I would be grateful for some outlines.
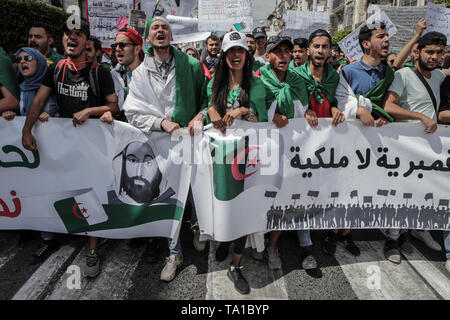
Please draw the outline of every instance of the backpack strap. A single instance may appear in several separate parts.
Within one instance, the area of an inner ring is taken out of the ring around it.
[[[438,112],[437,107],[437,102],[434,94],[431,88],[428,83],[423,76],[417,69],[415,66],[413,66],[409,68],[413,71],[423,84],[428,92],[432,101],[436,114],[437,116]]]
[[[99,71],[101,64],[97,63],[98,62],[93,62],[90,68],[89,75],[89,81],[90,85],[95,97],[99,97],[101,95],[101,91],[99,83]]]
[[[66,59],[62,59],[58,61],[56,66],[54,70],[53,77],[53,79],[54,87],[57,88],[57,81],[60,74],[66,62]]]

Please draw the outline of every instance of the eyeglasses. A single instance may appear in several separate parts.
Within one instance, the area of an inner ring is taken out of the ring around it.
[[[31,61],[33,60],[33,56],[29,55],[20,57],[17,57],[17,62],[19,63],[23,60],[27,61]]]
[[[133,45],[134,47],[134,43],[128,42],[117,42],[119,43],[111,44],[111,48],[115,50],[117,47],[117,45],[120,49],[124,49],[127,45]]]

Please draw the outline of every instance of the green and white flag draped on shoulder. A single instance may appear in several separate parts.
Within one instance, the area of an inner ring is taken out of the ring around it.
[[[164,90],[160,96],[157,95],[152,85],[149,67],[147,61],[153,58],[153,49],[150,45],[146,50],[146,54],[143,63],[133,71],[132,79],[129,85],[129,93],[123,107],[127,116],[134,113],[168,119],[179,124],[182,127],[187,127],[189,123],[198,113],[202,108],[206,107],[206,78],[203,73],[201,66],[198,60],[172,47],[170,49],[175,61],[175,70],[169,73]],[[142,129],[147,132],[149,130],[144,130],[145,126],[143,122]],[[145,122],[145,116],[140,120]]]
[[[250,107],[257,116],[259,122],[264,122],[268,121],[267,115],[266,100],[266,92],[264,84],[259,78],[253,76],[252,79],[250,93]],[[240,91],[240,86],[236,89],[229,91],[229,102],[232,106],[238,98]],[[212,87],[215,77],[208,82],[207,88],[207,93],[208,107],[211,106],[212,91]],[[207,115],[207,123],[210,123],[209,115]]]
[[[305,83],[297,73],[289,69],[286,71],[286,78],[284,82],[280,82],[280,81],[273,71],[270,64],[267,64],[260,69],[260,76],[266,88],[266,97],[267,105],[269,109],[268,114],[268,119],[272,121],[275,112],[280,113],[286,116],[290,119],[303,117],[308,107],[308,98]]]

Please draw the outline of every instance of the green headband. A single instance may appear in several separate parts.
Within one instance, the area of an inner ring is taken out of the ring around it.
[[[160,20],[165,21],[170,26],[169,22],[164,18],[160,16],[157,16],[148,21],[145,30],[145,39],[147,39],[150,27],[155,21]]]

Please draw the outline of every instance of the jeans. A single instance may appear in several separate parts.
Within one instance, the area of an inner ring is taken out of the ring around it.
[[[310,230],[297,230],[297,235],[299,242],[300,246],[303,247],[311,246],[312,244],[312,242],[310,236]]]
[[[181,242],[180,238],[179,236],[177,243],[174,245],[171,244],[172,240],[171,238],[166,238],[168,239],[168,243],[169,247],[170,255],[174,255],[180,257],[182,257]]]
[[[450,231],[443,231],[444,245],[446,253],[446,258],[449,259],[450,259]]]
[[[404,233],[408,231],[407,229],[387,229],[387,237],[391,239],[398,240],[399,236],[400,238],[400,233]]]

